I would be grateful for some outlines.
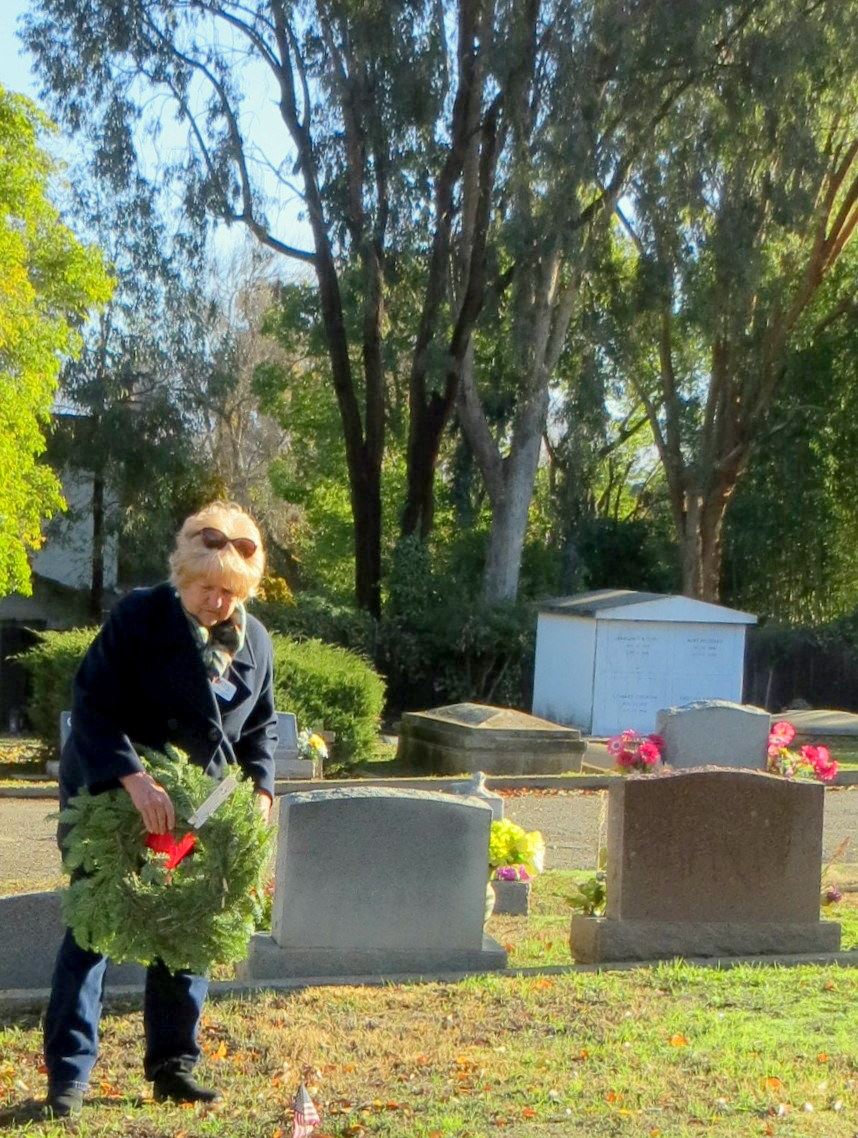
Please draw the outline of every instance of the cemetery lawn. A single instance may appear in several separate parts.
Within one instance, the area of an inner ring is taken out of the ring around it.
[[[361,989],[338,987],[210,1001],[200,1036],[205,1056],[201,1075],[221,1088],[225,1100],[215,1108],[155,1106],[141,1075],[142,1027],[139,1011],[106,1015],[102,1055],[83,1120],[66,1126],[34,1119],[45,1078],[39,1070],[40,1037],[34,1016],[0,1023],[0,1126],[6,1134],[54,1137],[70,1132],[89,1138],[287,1138],[291,1133],[289,1104],[303,1076],[324,1118],[315,1138],[475,1138],[502,1133],[514,1138],[580,1135],[677,1138],[776,1135],[780,1138],[854,1138],[858,1105],[858,970],[832,967],[741,967],[721,972],[670,963],[653,969],[516,978],[482,976],[462,983]]]

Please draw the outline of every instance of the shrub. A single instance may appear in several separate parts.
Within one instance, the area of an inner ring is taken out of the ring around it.
[[[333,753],[338,760],[347,762],[369,756],[373,748],[385,694],[384,681],[364,659],[353,652],[315,640],[299,641],[274,635],[275,704],[281,710],[294,712],[301,727],[323,726],[337,734]]]
[[[374,622],[369,614],[313,593],[302,592],[294,594],[286,604],[267,597],[265,601],[255,600],[250,608],[272,634],[277,633],[296,640],[314,639],[346,648],[368,657],[372,657],[375,639]]]
[[[38,736],[54,751],[59,747],[59,713],[71,708],[73,678],[82,659],[97,632],[96,628],[81,628],[68,631],[51,631],[39,633],[39,642],[18,657],[30,675],[32,691],[27,710],[31,726]]]
[[[275,666],[275,702],[278,708],[295,712],[301,726],[321,725],[337,734],[334,752],[335,758],[347,762],[371,753],[384,700],[384,681],[363,658],[352,652],[314,640],[299,642],[274,634]],[[82,658],[97,633],[95,628],[83,628],[69,631],[40,633],[39,642],[19,657],[32,678],[32,693],[27,711],[33,728],[49,747],[57,749],[60,712],[71,707],[72,680]]]

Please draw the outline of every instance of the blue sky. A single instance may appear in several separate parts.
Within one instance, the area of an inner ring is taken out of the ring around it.
[[[11,90],[25,94],[47,110],[38,93],[38,84],[31,57],[24,47],[17,33],[21,15],[30,8],[30,0],[0,0],[0,84]],[[296,200],[283,202],[282,187],[276,187],[274,197],[282,203],[277,211],[279,219],[277,226],[278,234],[285,240],[307,248],[312,247],[308,224],[297,219],[299,204]],[[224,226],[216,242],[217,253],[227,254],[244,240],[246,231],[240,227],[234,227],[229,231]],[[282,132],[282,124],[270,118],[273,108],[271,99],[264,99],[255,105],[251,105],[250,112],[255,119],[272,121],[272,137],[279,137]],[[50,142],[49,148],[56,156],[62,159],[69,142],[61,136]],[[299,270],[297,262],[286,263],[281,260],[282,275],[306,275],[306,266]],[[168,125],[165,138],[170,138],[172,133]]]
[[[36,83],[33,76],[30,57],[25,51],[16,33],[19,16],[28,8],[28,0],[0,0],[0,82],[9,89],[23,93],[38,101]]]

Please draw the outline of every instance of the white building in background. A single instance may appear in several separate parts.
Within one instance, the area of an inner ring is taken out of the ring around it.
[[[93,545],[93,475],[88,472],[76,470],[62,472],[61,479],[63,496],[68,504],[68,512],[56,514],[47,525],[44,546],[33,556],[32,571],[40,577],[76,590],[88,590],[91,584]],[[108,525],[104,540],[104,587],[107,592],[115,590],[118,577],[118,542],[114,527]],[[108,489],[105,493],[104,516],[109,520],[116,510],[116,498]]]
[[[608,589],[575,596],[548,600],[539,606],[533,701],[533,713],[550,721],[577,727],[590,736],[606,737],[628,728],[644,733],[653,732],[658,710],[709,698],[742,702],[746,628],[757,621],[754,615],[681,596]]]

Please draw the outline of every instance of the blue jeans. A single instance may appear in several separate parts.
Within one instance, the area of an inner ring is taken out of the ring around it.
[[[85,1090],[98,1053],[98,1031],[107,958],[101,955],[81,948],[68,928],[56,960],[51,993],[44,1024],[44,1052],[50,1087],[72,1085]],[[146,1044],[144,1070],[147,1079],[154,1080],[159,1074],[191,1070],[199,1060],[200,1052],[197,1040],[197,1029],[208,986],[207,979],[187,972],[172,973],[159,961],[148,966],[144,1000],[144,1027]]]

